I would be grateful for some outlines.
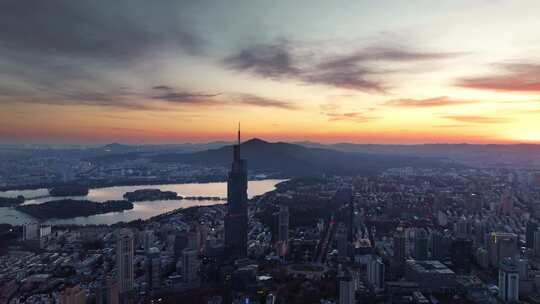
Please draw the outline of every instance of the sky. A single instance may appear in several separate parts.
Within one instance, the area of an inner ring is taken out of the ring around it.
[[[239,120],[244,138],[257,137],[273,141],[296,141],[415,144],[422,143],[540,143],[540,1],[481,0],[407,1],[246,0],[242,1],[97,0],[93,1],[54,0],[0,0],[0,143],[99,143],[118,142],[136,144],[198,142],[234,139]]]

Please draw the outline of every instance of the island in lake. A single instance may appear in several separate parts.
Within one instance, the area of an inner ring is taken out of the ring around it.
[[[167,200],[177,200],[181,199],[176,192],[170,191],[162,191],[158,189],[139,189],[141,190],[136,190],[132,192],[126,192],[123,196],[127,201],[132,202],[146,201]]]
[[[66,199],[62,200],[49,201],[41,204],[33,204],[18,206],[16,209],[27,214],[39,219],[62,218],[71,218],[83,216],[88,216],[113,212],[117,212],[132,209],[134,207],[132,203],[125,200],[112,201],[108,201],[101,203],[94,202],[86,200],[81,200]]]
[[[163,191],[159,189],[141,189],[130,192],[126,192],[123,196],[127,201],[134,202],[148,201],[171,200],[214,200],[212,201],[226,200],[226,198],[209,196],[188,196],[184,197],[180,196],[175,192],[171,191]]]
[[[79,185],[65,185],[61,186],[57,186],[50,189],[49,188],[49,192],[50,196],[56,197],[69,196],[84,196],[88,195],[89,191],[89,189],[90,188]]]

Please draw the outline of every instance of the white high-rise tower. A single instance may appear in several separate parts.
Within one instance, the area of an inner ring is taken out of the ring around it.
[[[133,266],[134,244],[134,239],[132,231],[128,229],[124,228],[117,231],[116,255],[117,271],[118,280],[121,293],[129,291],[133,288],[134,274]]]

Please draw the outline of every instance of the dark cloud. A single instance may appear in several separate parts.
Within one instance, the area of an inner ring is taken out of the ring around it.
[[[17,100],[24,102],[50,103],[80,105],[93,104],[103,106],[131,107],[136,101],[126,102],[115,93],[109,93],[125,85],[122,74],[130,73],[132,68],[164,52],[172,52],[182,55],[197,55],[205,53],[206,41],[190,26],[190,22],[178,14],[179,2],[164,0],[157,5],[144,0],[89,1],[52,0],[48,1],[30,0],[26,1],[6,0],[0,2],[0,77],[0,102]],[[144,79],[147,75],[138,75],[133,73],[129,76]]]
[[[86,1],[52,0],[48,1],[32,0],[25,1],[5,0],[0,3],[0,46],[19,51],[45,55],[123,60],[135,58],[150,50],[164,45],[177,47],[184,52],[195,54],[202,51],[203,40],[176,15],[177,6],[171,1],[160,2],[160,5],[153,5],[149,2],[140,0],[128,1]]]
[[[284,109],[289,110],[294,110],[298,109],[298,106],[290,102],[274,99],[265,98],[249,94],[241,94],[239,97],[239,101],[244,104],[248,105],[252,105],[262,107],[268,107]]]
[[[163,109],[157,106],[141,101],[136,101],[122,95],[81,92],[73,92],[62,95],[32,96],[19,96],[16,98],[16,102],[21,103],[42,104],[46,105],[87,106],[108,108],[115,109],[135,111],[148,110],[158,111]],[[12,102],[12,100],[0,98],[0,102]]]
[[[528,63],[498,64],[500,71],[492,74],[478,77],[472,77],[459,79],[456,84],[457,86],[475,89],[508,92],[540,92],[540,64]]]
[[[350,67],[338,68],[314,71],[306,73],[302,78],[303,81],[310,83],[321,84],[335,87],[368,92],[384,92],[385,89],[382,83],[378,81],[367,79],[374,74],[365,69]]]
[[[437,60],[452,58],[463,54],[459,53],[431,52],[419,52],[402,49],[389,48],[366,48],[349,54],[333,56],[328,58],[323,62],[319,64],[319,68],[328,69],[333,69],[338,67],[342,68],[361,63],[380,61],[403,62]]]
[[[231,69],[250,72],[256,75],[269,78],[294,77],[300,74],[300,70],[293,66],[293,65],[290,51],[286,42],[270,45],[258,45],[242,50],[238,54],[225,58],[224,61],[225,65]]]
[[[185,104],[212,104],[221,102],[213,98],[222,94],[218,93],[213,94],[205,93],[179,92],[169,91],[162,94],[154,96],[151,98],[165,101],[170,102]]]
[[[322,65],[315,68],[311,66],[316,63],[304,62],[301,68],[298,63],[294,61],[291,49],[288,42],[265,45],[259,45],[244,49],[237,54],[224,59],[225,66],[236,71],[248,72],[259,77],[278,79],[284,78],[293,79],[308,83],[314,83],[357,90],[364,91],[383,90],[378,82],[366,79],[370,72],[366,69],[354,67],[329,67]]]
[[[10,102],[11,97],[15,99],[20,103],[27,103],[57,105],[70,105],[104,107],[114,109],[118,109],[136,111],[140,110],[149,111],[161,111],[170,110],[172,106],[179,105],[192,108],[197,107],[251,106],[292,110],[298,109],[297,105],[291,102],[277,99],[263,97],[251,94],[239,93],[220,93],[194,92],[182,90],[178,90],[173,87],[162,85],[152,87],[153,93],[157,92],[160,94],[152,94],[132,92],[125,88],[100,92],[80,90],[68,89],[60,91],[50,92],[41,96],[33,96],[29,97],[22,94],[17,96],[9,97],[0,97],[0,102]]]
[[[203,106],[250,105],[248,106],[269,107],[290,110],[296,110],[297,106],[291,102],[268,98],[263,97],[251,94],[239,93],[205,93],[182,91],[176,91],[172,88],[167,86],[156,86],[152,88],[165,92],[164,93],[151,98],[172,103],[189,105],[194,106],[198,105]]]
[[[259,45],[246,48],[233,55],[223,59],[225,66],[236,71],[247,72],[260,77],[276,79],[285,78],[292,79],[307,83],[319,84],[367,92],[384,92],[386,88],[382,81],[375,79],[380,75],[387,72],[372,66],[376,61],[405,62],[446,59],[460,55],[456,53],[434,53],[409,51],[404,49],[382,48],[368,48],[345,54],[318,57],[314,56],[295,56],[290,42],[280,42],[275,44]],[[319,53],[317,49],[309,53]]]
[[[215,104],[222,103],[222,101],[215,98],[223,94],[220,93],[209,93],[193,92],[182,90],[178,90],[170,86],[166,85],[157,85],[151,88],[159,92],[159,95],[154,95],[150,97],[151,99],[164,101],[173,103],[182,104],[198,104],[202,105]]]
[[[468,115],[449,115],[442,118],[444,118],[456,121],[468,123],[487,124],[492,124],[505,123],[510,122],[510,120],[506,118],[496,117],[482,116]]]
[[[157,90],[172,90],[173,88],[169,86],[165,85],[157,85],[153,87],[152,88],[152,89]]]
[[[415,61],[438,60],[454,58],[464,55],[463,53],[455,52],[429,52],[413,51],[405,49],[389,48],[369,48],[364,51],[366,54],[367,60],[399,61]]]
[[[437,107],[457,105],[468,104],[476,102],[474,101],[456,99],[452,99],[446,96],[437,97],[425,99],[396,99],[388,101],[384,104],[388,106],[409,107],[414,107],[418,108],[425,107]]]

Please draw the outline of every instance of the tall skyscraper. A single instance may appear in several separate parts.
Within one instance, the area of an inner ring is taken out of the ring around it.
[[[118,282],[110,278],[106,278],[105,280],[101,281],[96,289],[96,304],[119,304],[119,286]]]
[[[278,250],[280,256],[285,256],[288,250],[289,230],[289,209],[286,205],[281,205],[280,208],[278,218],[279,223],[278,234]]]
[[[282,242],[287,242],[289,237],[289,208],[286,206],[282,205],[280,206],[279,215],[279,230],[278,235],[279,233],[279,238],[278,240]]]
[[[144,230],[142,234],[142,240],[143,246],[142,246],[145,252],[149,252],[147,251],[153,246],[154,240],[154,232],[151,230]]]
[[[500,263],[507,258],[512,258],[518,253],[517,240],[517,235],[512,233],[498,232],[494,232],[489,235],[488,248],[490,259],[490,263],[493,268],[498,268]]]
[[[147,290],[151,291],[159,288],[161,284],[161,268],[160,251],[157,247],[152,247],[148,249],[146,256],[146,270],[145,272],[146,276]]]
[[[534,254],[536,257],[540,257],[540,230],[538,230],[534,232],[534,241],[533,250]]]
[[[227,203],[228,211],[225,220],[225,244],[228,255],[234,258],[241,258],[247,256],[247,231],[248,227],[247,218],[247,164],[246,160],[240,158],[240,127],[238,130],[238,143],[233,148],[233,160],[231,170],[228,176],[228,182]]]
[[[414,241],[414,258],[418,260],[427,260],[428,258],[428,236],[425,230],[426,229],[420,229],[416,231],[416,233]]]
[[[340,285],[339,294],[339,304],[352,304],[356,303],[355,298],[355,286],[354,281],[352,277],[348,272],[344,276],[340,277],[340,282],[339,287]]]
[[[513,214],[514,210],[513,201],[513,197],[511,188],[507,187],[503,192],[501,196],[501,201],[498,207],[498,214],[505,215],[509,215]]]
[[[201,251],[201,233],[197,228],[196,230],[188,232],[187,237],[188,241],[187,246],[187,248],[193,249],[199,252]]]
[[[474,229],[474,243],[476,247],[485,247],[486,245],[486,240],[485,236],[488,229],[487,229],[485,221],[481,221],[477,220],[473,225]]]
[[[469,193],[465,198],[465,204],[466,210],[470,213],[477,213],[481,211],[482,207],[482,199],[480,195],[476,193]]]
[[[449,237],[442,232],[438,231],[433,231],[431,235],[431,258],[435,260],[442,261],[448,256],[450,245],[450,241]]]
[[[346,258],[348,255],[349,248],[348,244],[347,235],[347,230],[346,226],[342,223],[339,223],[335,233],[336,245],[337,243],[338,256],[342,258]]]
[[[451,241],[450,252],[451,259],[453,266],[453,270],[458,273],[469,273],[470,271],[472,260],[472,242],[468,239],[459,237]]]
[[[527,258],[520,258],[516,260],[516,262],[518,267],[520,278],[520,280],[528,280],[529,278],[529,262]]]
[[[517,266],[512,259],[508,258],[501,262],[499,273],[499,279],[498,283],[499,291],[499,298],[506,303],[519,302],[519,271]]]
[[[396,269],[399,273],[403,272],[405,266],[406,254],[406,237],[404,231],[402,227],[398,227],[394,234],[393,243],[393,259],[394,265]]]
[[[456,236],[466,238],[464,237],[468,237],[471,231],[471,225],[469,220],[463,216],[463,217],[459,219],[459,220],[454,226],[454,231],[456,235]]]
[[[23,225],[23,240],[27,241],[30,240],[35,240],[39,239],[39,224],[37,223],[28,223]]]
[[[123,293],[132,290],[133,286],[134,276],[133,262],[134,248],[134,239],[132,231],[128,229],[124,228],[117,231],[116,252],[116,262],[118,281],[120,286],[120,292]]]
[[[532,249],[534,248],[534,235],[535,233],[538,229],[538,223],[536,220],[532,219],[528,221],[526,227],[526,247]]]
[[[354,189],[351,187],[349,191],[350,195],[348,201],[348,210],[347,227],[348,231],[347,232],[347,239],[350,245],[352,242],[354,242],[354,236],[355,232],[354,225]]]
[[[346,226],[347,232],[347,241],[352,244],[354,236],[354,191],[353,186],[347,185],[343,186],[336,191],[333,198],[335,204],[343,206],[345,213],[343,219]]]
[[[385,269],[384,264],[380,258],[377,257],[372,259],[369,263],[367,268],[368,282],[373,289],[377,292],[384,288],[385,275]]]
[[[183,278],[185,283],[189,286],[193,287],[199,284],[199,271],[200,265],[199,258],[199,254],[197,250],[188,248],[183,251],[182,269],[183,267]]]
[[[173,246],[175,257],[177,259],[182,257],[182,253],[184,249],[188,247],[189,239],[188,241],[188,236],[186,231],[176,231],[175,234],[174,244]]]

